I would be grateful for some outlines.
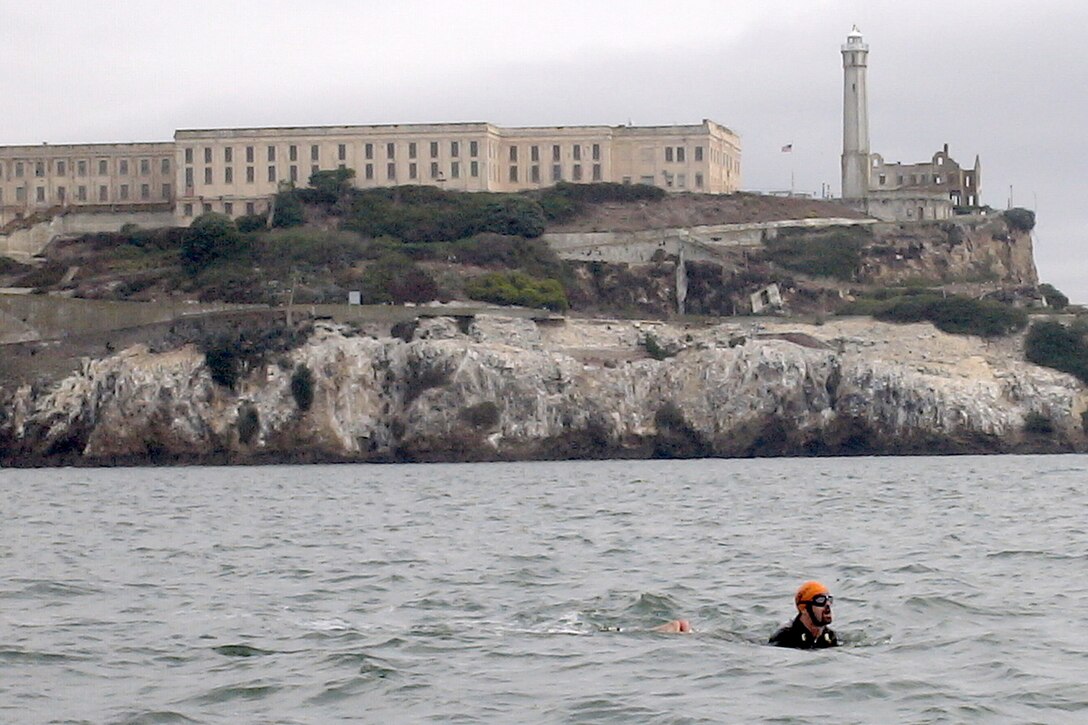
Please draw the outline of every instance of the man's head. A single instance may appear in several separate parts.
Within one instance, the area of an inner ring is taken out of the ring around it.
[[[795,603],[799,613],[807,625],[818,628],[826,627],[833,620],[832,609],[833,596],[831,596],[827,587],[818,581],[806,581],[800,586],[795,595]]]

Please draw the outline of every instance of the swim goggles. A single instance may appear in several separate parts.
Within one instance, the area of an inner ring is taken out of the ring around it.
[[[821,594],[813,597],[807,602],[810,604],[821,607],[833,604],[834,598],[831,594],[827,595]]]

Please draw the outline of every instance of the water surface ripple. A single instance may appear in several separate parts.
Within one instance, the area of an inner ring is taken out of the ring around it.
[[[323,723],[327,722],[774,723],[1088,722],[1088,630],[1080,616],[1088,599],[1088,456],[995,457],[211,468],[0,470],[0,723]],[[766,636],[789,617],[792,590],[808,576],[823,579],[836,593],[836,629],[847,645],[835,651],[799,652],[767,647]],[[692,619],[696,634],[676,637],[640,631],[677,615]]]

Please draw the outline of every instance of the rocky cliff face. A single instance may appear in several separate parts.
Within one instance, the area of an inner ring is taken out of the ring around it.
[[[976,338],[948,336],[927,325],[890,326],[868,320],[838,320],[825,324],[731,322],[714,326],[682,328],[659,323],[572,320],[538,326],[527,320],[480,316],[467,323],[441,318],[421,322],[408,339],[360,337],[337,325],[319,325],[304,346],[247,372],[233,391],[213,383],[202,354],[190,347],[156,355],[139,346],[94,362],[46,391],[25,386],[5,393],[0,421],[0,459],[11,465],[54,462],[316,460],[474,460],[553,457],[746,455],[1051,450],[1081,450],[1086,440],[1082,417],[1088,396],[1075,378],[1022,362],[1017,339],[986,343]],[[302,365],[313,373],[313,403],[303,411],[291,389],[291,376]],[[1050,420],[1053,434],[1025,434],[1025,419]],[[646,354],[647,334],[670,356],[657,361]]]

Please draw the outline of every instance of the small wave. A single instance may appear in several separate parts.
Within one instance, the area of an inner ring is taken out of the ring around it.
[[[62,598],[95,595],[102,593],[101,589],[89,586],[49,580],[14,580],[13,583],[27,584],[22,589],[0,592],[0,597],[7,598]]]
[[[12,649],[0,649],[0,662],[18,664],[51,664],[59,662],[63,662],[83,660],[88,658],[73,655]]]
[[[304,622],[302,626],[313,631],[324,632],[330,632],[345,631],[353,629],[349,622],[339,618],[333,618],[329,619],[320,619],[307,622]]]
[[[219,645],[212,648],[216,653],[229,657],[248,657],[263,656],[275,654],[275,652],[258,648],[243,644]]]
[[[190,718],[180,713],[172,711],[146,711],[146,712],[123,714],[118,721],[122,725],[155,725],[177,723],[194,723],[199,721]]]
[[[235,700],[260,700],[268,697],[283,689],[279,686],[253,684],[255,685],[231,685],[212,689],[206,693],[195,698],[197,702],[204,704],[216,704],[228,702]]]

